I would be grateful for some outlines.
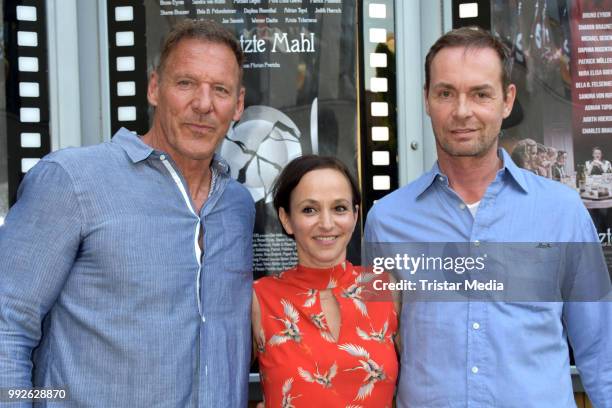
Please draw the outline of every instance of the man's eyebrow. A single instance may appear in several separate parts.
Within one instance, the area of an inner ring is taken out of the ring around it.
[[[195,79],[195,76],[187,72],[175,71],[169,76],[172,78],[182,78]]]
[[[449,89],[455,89],[454,86],[448,83],[442,82],[440,82],[433,85],[432,88]]]
[[[492,90],[495,88],[489,84],[483,84],[481,85],[475,86],[470,89],[473,91],[479,91]]]
[[[480,84],[482,85],[477,85],[470,88],[470,91],[476,91],[493,90],[494,88],[492,85],[488,84]],[[456,89],[453,85],[448,83],[443,82],[439,82],[441,83],[434,84],[432,88],[435,89],[452,89],[452,90]]]

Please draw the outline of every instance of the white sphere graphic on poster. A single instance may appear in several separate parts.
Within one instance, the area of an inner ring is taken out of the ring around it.
[[[300,143],[300,131],[292,120],[279,110],[266,106],[249,106],[244,112],[241,120],[230,129],[221,147],[221,155],[229,161],[232,177],[244,184],[250,192],[255,202],[262,200],[267,203],[272,201],[271,189],[275,180],[282,169],[288,162],[302,154]]]

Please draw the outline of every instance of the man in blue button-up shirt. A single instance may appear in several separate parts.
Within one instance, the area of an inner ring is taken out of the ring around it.
[[[509,81],[508,54],[501,43],[484,31],[465,28],[447,33],[433,45],[426,60],[425,104],[435,133],[438,161],[434,167],[414,182],[380,200],[368,214],[365,239],[370,242],[416,243],[421,242],[472,242],[476,248],[482,242],[597,242],[596,231],[577,194],[562,184],[542,178],[517,167],[503,149],[498,149],[498,137],[503,119],[510,114],[517,89]],[[572,344],[578,369],[587,392],[596,407],[612,407],[612,302],[412,302],[403,304],[401,316],[401,374],[398,389],[398,407],[574,407],[567,336]]]
[[[233,35],[217,24],[185,20],[173,29],[164,43],[159,66],[149,79],[148,100],[156,110],[151,130],[141,137],[121,128],[109,143],[85,148],[67,149],[48,155],[27,174],[19,190],[19,197],[0,231],[0,387],[6,399],[9,389],[47,388],[68,390],[62,407],[246,407],[250,350],[250,323],[253,202],[247,190],[231,178],[227,164],[213,153],[233,120],[239,119],[243,109],[244,91],[241,85],[242,52]]]

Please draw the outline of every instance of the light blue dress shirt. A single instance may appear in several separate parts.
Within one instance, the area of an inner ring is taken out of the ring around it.
[[[398,407],[544,407],[557,408],[574,407],[567,336],[571,342],[582,381],[595,407],[612,407],[612,302],[418,302],[403,305],[401,316],[401,371],[398,389]],[[516,166],[504,150],[499,149],[504,165],[486,191],[474,218],[463,201],[449,186],[447,177],[441,173],[437,165],[414,182],[388,195],[374,205],[367,217],[366,242],[597,242],[597,234],[588,214],[576,192],[559,183],[535,175]]]
[[[0,387],[27,387],[68,388],[69,401],[55,406],[85,407],[246,407],[250,356],[250,313],[252,286],[252,256],[251,241],[255,211],[249,192],[229,176],[228,165],[216,156],[212,165],[217,175],[211,194],[198,215],[194,214],[185,182],[170,157],[145,145],[138,136],[122,128],[110,142],[86,148],[66,149],[50,154],[29,171],[20,187],[18,201],[11,209],[0,232]],[[198,246],[199,229],[203,229],[203,250]]]

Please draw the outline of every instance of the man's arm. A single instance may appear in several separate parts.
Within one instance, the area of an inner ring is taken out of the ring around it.
[[[59,164],[42,159],[25,177],[19,189],[17,202],[11,209],[0,231],[0,388],[32,387],[32,350],[39,344],[41,337],[42,321],[57,299],[68,276],[79,248],[83,216],[71,177]]]
[[[571,301],[564,304],[563,316],[568,335],[574,354],[576,365],[585,389],[595,408],[612,407],[612,293],[609,292],[610,284],[608,276],[591,276],[584,273],[608,275],[606,269],[602,258],[600,267],[597,259],[601,254],[596,230],[586,210],[581,206],[577,219],[582,220],[576,224],[580,228],[575,234],[580,237],[575,251],[579,249],[580,253],[572,257],[577,269],[573,271],[579,291],[574,300],[581,299],[590,301]],[[600,278],[605,278],[607,283],[603,282]]]
[[[366,245],[371,242],[377,242],[377,234],[376,217],[375,213],[374,208],[371,208],[367,215],[366,220],[364,231],[364,244]]]
[[[564,307],[564,317],[570,341],[572,346],[577,367],[584,387],[595,408],[612,407],[612,298],[607,301],[591,302],[567,302]]]

